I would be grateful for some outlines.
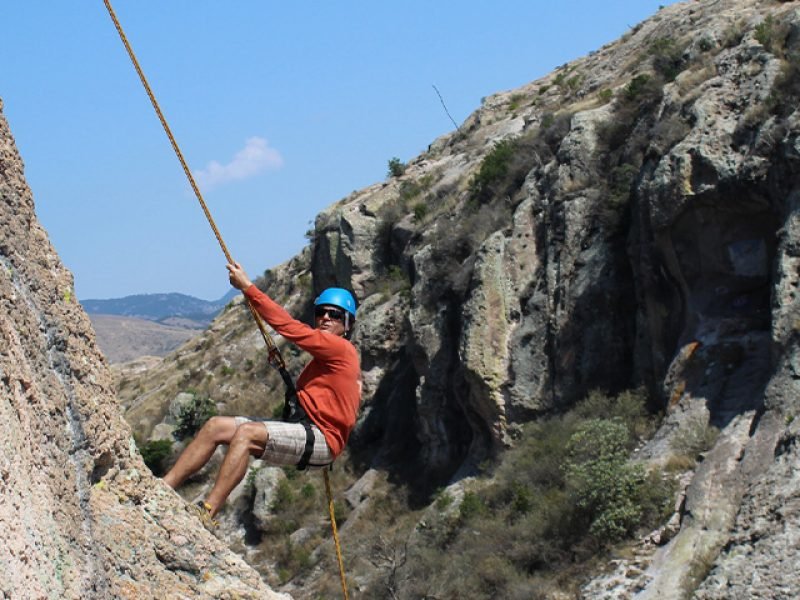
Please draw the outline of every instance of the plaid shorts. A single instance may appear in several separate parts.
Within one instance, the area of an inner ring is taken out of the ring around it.
[[[299,462],[304,452],[306,443],[306,429],[302,423],[293,423],[249,417],[237,416],[235,420],[237,427],[246,422],[262,422],[267,429],[268,439],[264,453],[260,458],[273,465],[280,466],[294,466]],[[309,462],[309,468],[327,466],[333,461],[333,457],[322,432],[316,425],[311,424],[311,429],[314,436],[314,446]]]

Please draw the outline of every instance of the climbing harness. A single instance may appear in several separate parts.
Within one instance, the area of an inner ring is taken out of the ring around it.
[[[326,467],[330,464],[311,464],[310,459],[313,453],[315,442],[315,437],[312,427],[312,422],[302,407],[299,403],[295,387],[290,377],[286,386],[284,407],[282,417],[283,421],[289,423],[298,423],[303,425],[305,432],[305,443],[303,452],[299,461],[296,466],[296,469],[302,471],[306,469],[310,466],[315,467]]]
[[[211,228],[228,263],[235,263],[219,231],[167,122],[109,0],[103,1],[123,44],[167,136]],[[297,409],[302,410],[297,402],[297,395],[295,387],[281,354],[268,332],[265,323],[248,299],[248,307],[257,325],[268,350],[268,362],[278,370],[286,386],[284,417],[292,417],[292,408],[289,401],[292,401]],[[337,556],[344,600],[349,600],[332,496],[328,474],[328,470],[324,468],[323,473],[328,502],[330,518]],[[302,469],[308,467],[308,460],[313,449],[313,438],[307,416],[305,416],[306,434],[306,449],[297,468]]]

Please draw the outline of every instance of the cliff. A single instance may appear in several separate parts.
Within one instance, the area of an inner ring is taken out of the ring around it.
[[[36,218],[32,196],[23,176],[23,165],[5,118],[0,115],[0,352],[0,409],[4,425],[0,434],[0,525],[3,543],[0,552],[0,591],[7,598],[287,598],[271,592],[254,570],[204,529],[179,496],[155,479],[142,462],[117,401],[110,371],[96,345],[89,319],[74,297],[72,275],[65,269]]]

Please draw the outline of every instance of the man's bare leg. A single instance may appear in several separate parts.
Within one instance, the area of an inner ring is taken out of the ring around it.
[[[239,426],[230,442],[229,447],[213,488],[207,497],[206,502],[210,507],[212,518],[218,511],[236,485],[243,479],[247,471],[250,456],[261,456],[265,449],[268,437],[265,425],[260,422],[247,422]]]
[[[176,462],[167,474],[163,477],[163,481],[173,489],[177,488],[190,476],[202,468],[210,459],[219,444],[230,444],[236,432],[236,423],[234,417],[215,416],[207,421],[192,441],[181,454]]]

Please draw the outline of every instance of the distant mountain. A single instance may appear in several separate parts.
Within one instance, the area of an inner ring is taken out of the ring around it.
[[[228,294],[215,301],[209,301],[178,293],[148,294],[133,295],[114,299],[89,299],[80,301],[84,308],[89,315],[112,315],[132,317],[170,324],[175,324],[179,321],[183,326],[203,326],[208,324],[230,300],[236,296],[237,290],[232,289]]]

